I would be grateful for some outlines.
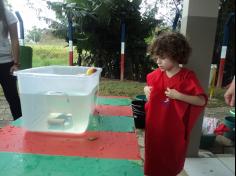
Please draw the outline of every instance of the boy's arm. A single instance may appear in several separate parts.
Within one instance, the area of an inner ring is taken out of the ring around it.
[[[190,104],[197,106],[204,106],[206,104],[206,100],[204,96],[191,96],[180,93],[179,99],[177,100],[183,101]]]
[[[203,106],[207,104],[206,100],[204,96],[194,96],[188,95],[181,93],[174,89],[170,89],[168,88],[166,92],[165,91],[166,96],[172,99],[180,100],[181,101],[197,106]]]
[[[147,100],[149,100],[151,92],[152,87],[148,86],[145,86],[144,88],[144,92],[146,96]]]

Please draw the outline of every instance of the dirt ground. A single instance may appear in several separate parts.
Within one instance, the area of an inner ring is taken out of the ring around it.
[[[230,115],[230,112],[231,108],[229,107],[217,107],[215,108],[206,108],[205,113],[205,117],[210,117],[220,119],[225,119],[223,118]]]

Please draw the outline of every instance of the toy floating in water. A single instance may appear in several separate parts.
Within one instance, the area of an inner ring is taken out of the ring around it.
[[[91,75],[97,71],[97,69],[92,67],[90,68],[86,71],[86,75]]]
[[[71,128],[73,125],[72,118],[72,114],[56,113],[51,113],[48,119],[48,124],[50,129],[56,129],[56,128],[60,129]]]

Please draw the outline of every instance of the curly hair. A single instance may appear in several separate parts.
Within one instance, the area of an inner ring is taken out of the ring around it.
[[[150,55],[154,57],[155,56],[165,57],[169,57],[173,60],[178,62],[180,64],[187,64],[192,51],[192,49],[190,46],[190,45],[184,35],[181,34],[176,32],[168,32],[160,34],[157,38],[156,37],[150,46],[148,47],[148,51]]]

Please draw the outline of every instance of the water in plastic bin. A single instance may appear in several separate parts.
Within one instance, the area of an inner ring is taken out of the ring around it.
[[[89,118],[93,110],[94,101],[95,101],[93,92],[90,94],[83,94],[76,92],[71,92],[67,93],[59,92],[47,91],[49,92],[45,92],[36,94],[21,94],[21,99],[24,104],[22,104],[23,115],[24,119],[24,124],[27,129],[31,131],[52,132],[80,133],[85,132],[89,124],[90,119]]]

